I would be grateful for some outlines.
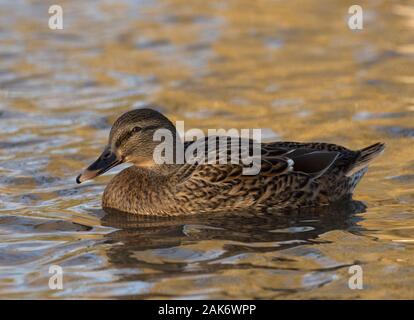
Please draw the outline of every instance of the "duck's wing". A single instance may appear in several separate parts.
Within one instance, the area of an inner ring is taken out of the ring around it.
[[[341,163],[340,159],[345,158],[348,156],[353,156],[353,152],[343,147],[331,144],[321,143],[307,143],[285,142],[266,143],[262,147],[262,155],[265,159],[275,153],[282,155],[284,157],[288,158],[293,162],[292,171],[304,173],[315,179],[321,176],[331,168]]]
[[[283,156],[284,151],[274,150],[267,151],[265,156],[262,155],[262,145],[250,139],[244,139],[236,137],[214,136],[210,136],[193,142],[185,142],[185,155],[186,163],[180,167],[178,171],[174,173],[180,182],[183,182],[189,178],[202,179],[208,182],[215,183],[224,182],[239,179],[245,179],[250,176],[259,174],[265,176],[279,175],[291,171],[293,163],[289,158]]]
[[[268,144],[267,148],[272,148],[289,150],[296,150],[293,152],[300,152],[306,149],[313,150],[318,152],[329,153],[335,152],[338,154],[334,162],[332,167],[336,169],[337,173],[350,177],[359,171],[365,168],[385,150],[385,144],[379,142],[365,148],[358,150],[351,150],[339,145],[326,143],[314,142],[309,143],[289,142],[274,142]],[[295,168],[300,169],[305,162],[307,166],[314,161],[297,161]],[[320,155],[326,158],[326,155]],[[317,161],[318,156],[314,159]],[[304,159],[297,159],[300,160],[306,160]]]
[[[319,142],[303,142],[281,141],[278,142],[274,142],[266,143],[265,146],[267,148],[277,148],[287,150],[301,150],[306,149],[316,151],[339,152],[345,154],[350,153],[354,154],[356,152],[336,144],[325,143]]]
[[[274,177],[291,172],[299,172],[307,175],[311,178],[316,179],[322,175],[341,157],[341,153],[336,151],[318,150],[298,143],[293,146],[275,143],[261,144],[249,139],[243,139],[232,137],[214,137],[208,137],[185,145],[187,163],[181,167],[175,174],[179,183],[187,180],[188,178],[201,179],[211,183],[228,182],[240,179],[244,180],[249,179],[257,179],[257,176],[268,177]]]

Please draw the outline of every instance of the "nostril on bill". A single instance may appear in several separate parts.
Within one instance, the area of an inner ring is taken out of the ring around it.
[[[102,157],[103,159],[107,159],[111,156],[111,152],[109,151],[108,151],[104,153]]]

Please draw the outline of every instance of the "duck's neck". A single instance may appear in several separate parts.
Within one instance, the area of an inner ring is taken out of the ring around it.
[[[157,152],[153,154],[154,164],[150,169],[155,172],[162,175],[167,176],[175,172],[184,164],[185,158],[185,151],[184,144],[178,134],[174,130],[172,133],[173,140],[165,143],[169,143],[173,146],[169,150],[167,146],[162,152]]]
[[[153,170],[149,170],[135,166],[132,166],[125,169],[115,176],[109,183],[105,189],[102,199],[102,206],[105,208],[111,208],[126,212],[141,214],[153,214],[158,211],[162,212],[165,208],[164,201],[172,194],[168,191],[169,183],[169,179],[165,176],[155,172]]]
[[[180,164],[156,164],[155,166],[151,167],[151,170],[159,174],[164,176],[168,176],[172,174],[178,170],[181,166]]]

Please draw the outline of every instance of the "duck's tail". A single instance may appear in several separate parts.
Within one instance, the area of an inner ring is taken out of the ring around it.
[[[358,151],[360,153],[359,154],[354,163],[349,168],[346,174],[346,176],[350,177],[351,176],[360,170],[368,166],[368,164],[383,152],[385,148],[385,144],[383,143],[376,143],[372,145],[362,149]]]

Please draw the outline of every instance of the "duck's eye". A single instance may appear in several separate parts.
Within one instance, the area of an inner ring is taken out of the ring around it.
[[[132,133],[136,133],[141,131],[142,129],[143,128],[136,126],[138,127],[134,127],[132,130]]]

